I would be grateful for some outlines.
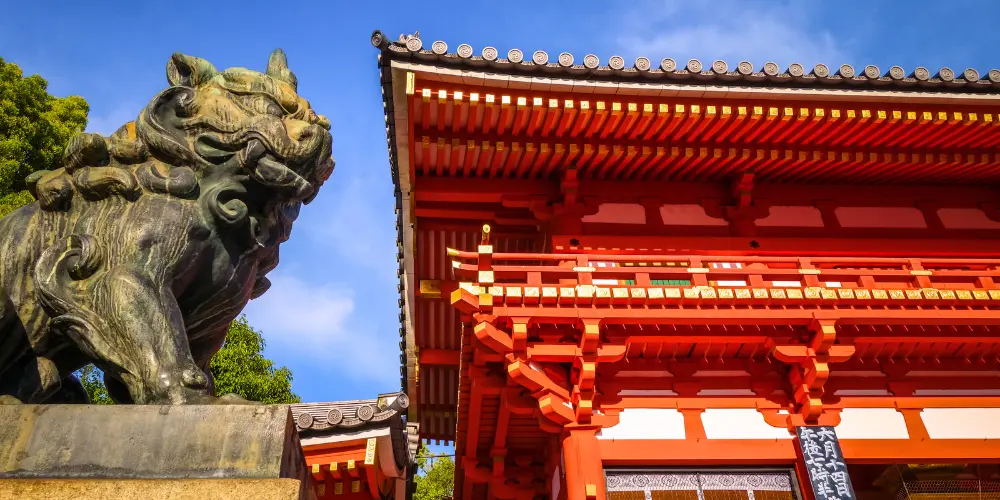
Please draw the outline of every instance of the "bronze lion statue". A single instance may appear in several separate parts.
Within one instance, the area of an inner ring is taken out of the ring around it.
[[[297,82],[281,49],[271,54],[265,74],[238,67],[219,72],[203,59],[174,53],[167,65],[168,88],[153,98],[136,119],[106,138],[95,134],[76,134],[66,148],[62,169],[33,173],[26,184],[37,201],[0,219],[0,400],[8,403],[87,402],[87,396],[74,372],[91,362],[103,371],[108,392],[116,402],[143,404],[197,404],[244,401],[234,394],[216,398],[208,363],[222,345],[229,325],[249,300],[262,294],[270,284],[264,276],[278,264],[278,245],[287,240],[302,203],[309,203],[332,172],[330,123],[297,94]]]

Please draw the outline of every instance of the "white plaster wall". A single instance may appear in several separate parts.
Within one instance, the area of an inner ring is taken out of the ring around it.
[[[943,208],[938,210],[937,214],[945,228],[952,229],[996,229],[1000,228],[1000,222],[989,219],[987,215],[982,210],[974,208]]]
[[[702,206],[694,204],[672,204],[660,206],[660,214],[664,224],[667,225],[724,226],[729,224],[724,219],[711,217],[707,214]]]
[[[597,439],[685,439],[686,436],[684,426],[683,414],[675,409],[628,408],[623,410],[619,415],[619,423],[615,426],[603,429],[597,433]]]
[[[783,281],[779,280],[777,281],[772,281],[772,286],[777,287],[795,287],[802,288],[802,281]]]
[[[1000,395],[1000,390],[996,389],[918,389],[914,391],[914,396],[995,396]]]
[[[694,373],[693,377],[737,377],[750,375],[750,373],[745,370],[699,370]]]
[[[702,389],[696,394],[699,396],[753,396],[756,394],[750,389]]]
[[[787,429],[773,427],[766,422],[762,414],[754,408],[747,409],[707,409],[701,416],[707,438],[712,439],[792,439]]]
[[[748,286],[746,281],[740,280],[721,280],[716,282],[717,286],[724,287],[744,287]]]
[[[755,224],[760,227],[823,227],[824,225],[821,212],[818,208],[805,206],[770,206],[768,217],[755,221]]]
[[[679,396],[675,391],[667,389],[652,390],[634,389],[623,389],[618,392],[618,396]]]
[[[582,217],[581,221],[585,223],[606,223],[629,224],[646,224],[646,218],[645,209],[642,205],[636,204],[612,203],[603,203],[599,205],[597,214]]]
[[[886,389],[838,389],[833,393],[837,396],[888,396],[892,394]]]
[[[835,428],[838,438],[845,439],[908,439],[909,435],[902,414],[893,408],[844,408],[841,413],[841,421]]]
[[[933,439],[1000,439],[1000,408],[926,408],[920,414],[929,436]]]
[[[665,377],[672,377],[672,375],[669,371],[663,370],[622,370],[615,375],[616,378],[642,378]]]

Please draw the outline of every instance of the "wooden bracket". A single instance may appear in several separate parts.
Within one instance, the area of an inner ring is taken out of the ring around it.
[[[806,423],[815,424],[824,413],[822,398],[824,391],[824,386],[830,375],[829,363],[847,361],[855,354],[855,346],[835,345],[836,337],[835,320],[825,320],[814,319],[808,327],[809,338],[806,344],[784,345],[773,345],[772,354],[777,360],[790,365],[788,376],[797,412]]]
[[[756,234],[756,220],[768,217],[770,210],[768,204],[752,196],[755,185],[755,174],[752,170],[744,172],[734,179],[730,187],[730,195],[728,200],[712,199],[703,200],[701,204],[709,216],[726,220],[729,224],[731,233],[735,236],[752,236]]]
[[[492,324],[484,321],[477,324],[473,329],[476,338],[484,345],[498,354],[505,354],[511,352],[514,348],[513,342],[510,336]]]

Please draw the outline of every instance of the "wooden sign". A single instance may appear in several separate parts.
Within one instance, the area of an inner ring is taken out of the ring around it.
[[[805,463],[814,496],[818,500],[856,500],[856,496],[854,491],[834,428],[830,426],[801,426],[796,428],[799,444]]]
[[[375,461],[376,443],[377,443],[376,438],[368,438],[366,445],[366,450],[364,464],[367,465],[373,465]]]

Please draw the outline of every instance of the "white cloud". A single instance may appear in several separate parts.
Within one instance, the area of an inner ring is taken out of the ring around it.
[[[122,103],[105,113],[96,113],[92,108],[88,118],[86,132],[100,134],[106,136],[111,135],[123,125],[130,121],[136,120],[143,106],[133,103]]]
[[[261,313],[254,315],[254,326],[266,331],[282,332],[282,338],[294,338],[307,344],[320,345],[332,341],[344,340],[344,323],[354,310],[353,292],[348,287],[329,284],[311,286],[296,277],[275,270],[267,276],[272,284],[270,289],[261,297],[251,302],[246,309]]]
[[[635,12],[623,18],[631,20],[616,40],[618,47],[635,56],[643,55],[655,60],[654,65],[663,57],[673,57],[681,68],[689,58],[697,58],[707,67],[716,59],[726,60],[732,69],[739,60],[749,60],[758,71],[765,62],[772,61],[784,68],[791,63],[798,62],[810,68],[817,63],[825,63],[833,69],[849,60],[848,42],[834,38],[829,31],[818,25],[812,2],[789,0],[761,2],[745,0],[651,0],[637,3]]]
[[[320,244],[330,247],[352,264],[373,273],[384,280],[396,281],[395,233],[392,216],[393,204],[390,184],[379,185],[372,179],[346,171],[336,172],[323,188],[320,195],[322,203],[304,208],[303,212],[309,212],[300,222],[308,238]]]
[[[391,355],[385,355],[386,347],[382,346],[377,335],[361,320],[354,315],[355,305],[353,290],[345,284],[329,283],[314,285],[285,272],[276,270],[267,275],[273,285],[264,295],[248,304],[245,311],[253,327],[263,332],[269,347],[326,364],[344,370],[344,375],[382,382],[397,382],[398,358],[393,348]]]

